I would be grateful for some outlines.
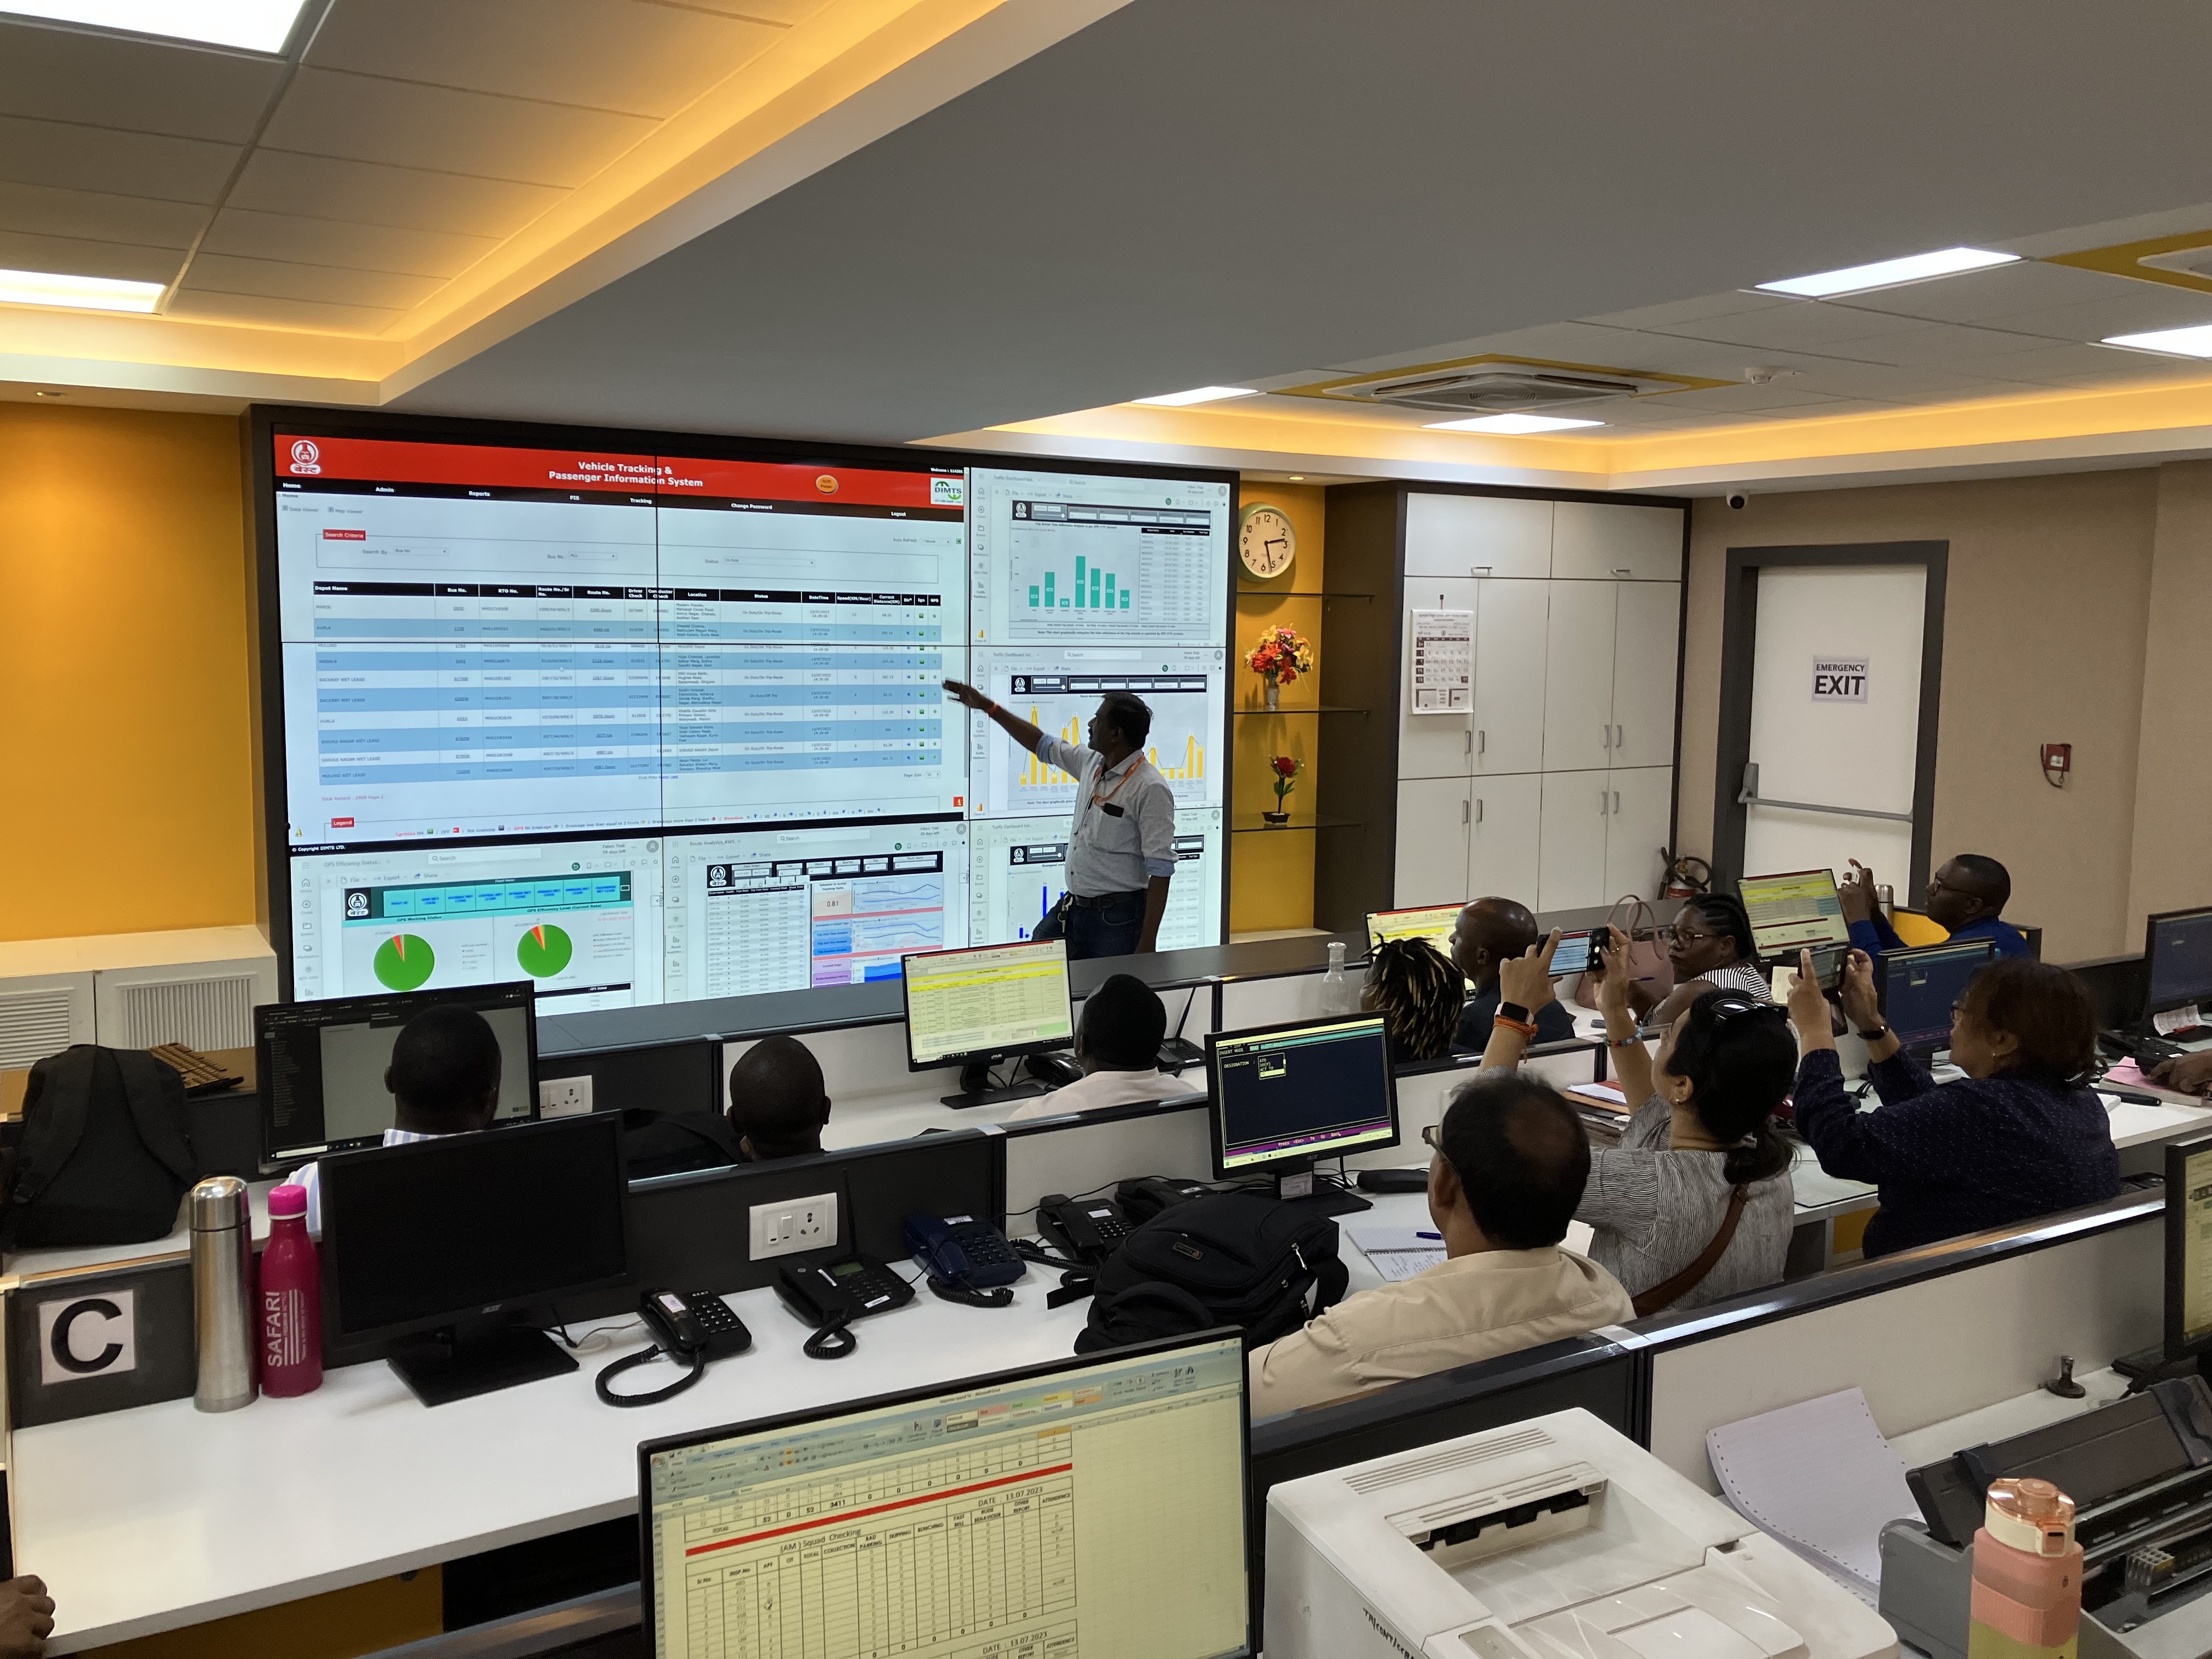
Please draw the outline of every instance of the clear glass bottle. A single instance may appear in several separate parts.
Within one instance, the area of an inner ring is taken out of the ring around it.
[[[1352,1014],[1360,1012],[1360,982],[1347,973],[1346,962],[1346,946],[1342,941],[1331,941],[1328,946],[1328,965],[1323,975],[1321,997],[1322,1012],[1328,1014]]]

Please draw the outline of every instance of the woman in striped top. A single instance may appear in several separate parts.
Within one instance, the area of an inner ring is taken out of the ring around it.
[[[1733,896],[1716,893],[1695,896],[1685,901],[1675,918],[1668,949],[1675,981],[1674,990],[1653,1010],[1638,1010],[1644,1024],[1668,1026],[1705,993],[1717,989],[1739,994],[1758,1002],[1772,1002],[1768,976],[1759,964],[1747,915],[1741,901]]]

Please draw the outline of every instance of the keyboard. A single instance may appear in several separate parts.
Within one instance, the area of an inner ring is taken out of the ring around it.
[[[2099,1042],[2107,1054],[2131,1058],[2145,1071],[2164,1061],[2179,1057],[2191,1051],[2157,1037],[2106,1031],[2100,1035]]]
[[[172,1066],[182,1078],[187,1097],[198,1097],[235,1086],[244,1081],[242,1074],[228,1072],[213,1060],[180,1043],[169,1043],[153,1047],[148,1052],[155,1058]]]

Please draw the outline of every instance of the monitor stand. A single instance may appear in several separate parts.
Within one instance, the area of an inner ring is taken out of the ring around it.
[[[1279,1200],[1293,1203],[1310,1213],[1329,1217],[1372,1210],[1372,1202],[1332,1182],[1323,1185],[1310,1168],[1302,1171],[1285,1171],[1276,1176],[1276,1196]]]
[[[577,1370],[579,1362],[547,1334],[527,1327],[472,1318],[393,1352],[386,1362],[425,1407],[436,1406]]]
[[[968,1063],[963,1066],[960,1076],[961,1092],[940,1097],[940,1104],[957,1109],[967,1109],[1041,1097],[1051,1091],[1042,1082],[1030,1081],[995,1089],[990,1086],[990,1065],[986,1061]]]

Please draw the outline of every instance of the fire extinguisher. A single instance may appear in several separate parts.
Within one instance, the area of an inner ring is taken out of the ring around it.
[[[1694,855],[1675,855],[1662,848],[1662,855],[1667,870],[1660,898],[1684,899],[1710,890],[1711,878],[1711,867],[1707,861]]]

